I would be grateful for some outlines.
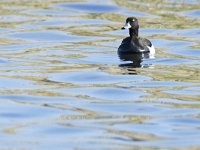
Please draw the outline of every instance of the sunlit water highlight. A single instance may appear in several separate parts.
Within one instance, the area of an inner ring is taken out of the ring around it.
[[[164,1],[158,0],[154,1],[148,0],[144,2],[124,0],[90,1],[66,1],[58,0],[36,1],[25,1],[3,0],[0,4],[1,9],[0,22],[0,134],[1,137],[0,149],[134,149],[200,149],[200,143],[200,65],[199,61],[200,55],[200,21],[199,0]],[[128,35],[127,31],[120,30],[127,16],[134,16],[139,19],[140,27],[140,35],[151,40],[156,49],[156,54],[154,59],[145,58],[141,63],[135,64],[130,61],[121,61],[117,54],[117,49],[123,39]]]

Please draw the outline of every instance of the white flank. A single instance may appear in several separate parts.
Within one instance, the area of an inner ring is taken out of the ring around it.
[[[149,48],[150,54],[155,54],[155,49],[153,45],[151,47],[147,46]]]
[[[154,58],[155,53],[155,49],[153,45],[151,47],[147,46],[149,48],[150,54],[150,58]]]

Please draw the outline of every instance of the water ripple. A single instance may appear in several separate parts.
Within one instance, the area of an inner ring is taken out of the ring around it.
[[[199,127],[200,119],[200,107],[199,94],[200,90],[199,39],[200,32],[199,11],[198,0],[187,0],[177,1],[173,0],[157,1],[150,0],[145,2],[125,0],[110,0],[104,1],[92,0],[65,1],[59,0],[37,1],[26,1],[2,0],[0,6],[0,96],[0,132],[1,138],[0,149],[67,149],[106,149],[199,149],[200,131]],[[120,30],[127,16],[134,16],[138,18],[140,26],[140,36],[147,38],[153,43],[156,49],[156,55],[153,59],[130,56],[126,59],[120,60],[117,54],[117,49],[124,38],[128,36],[128,31]],[[136,58],[141,60],[137,63],[133,62]]]

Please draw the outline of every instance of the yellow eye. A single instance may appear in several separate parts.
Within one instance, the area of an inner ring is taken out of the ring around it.
[[[135,21],[135,19],[132,19],[132,21]]]

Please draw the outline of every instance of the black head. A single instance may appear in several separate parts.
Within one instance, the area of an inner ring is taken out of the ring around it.
[[[133,35],[134,33],[137,37],[138,35],[139,24],[137,18],[133,17],[128,17],[126,20],[126,21],[125,25],[120,29],[130,29],[128,30],[132,32]]]
[[[131,29],[139,28],[139,26],[137,18],[133,17],[128,17],[126,20],[125,26],[124,26],[120,29],[128,29],[133,28]]]

